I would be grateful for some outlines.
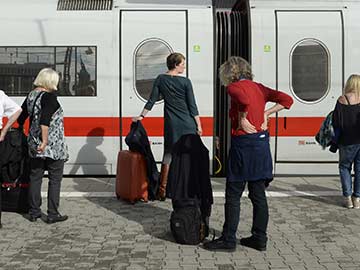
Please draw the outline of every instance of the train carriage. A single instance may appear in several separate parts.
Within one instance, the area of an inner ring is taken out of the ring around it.
[[[61,79],[59,85],[59,100],[65,110],[65,130],[71,158],[65,165],[65,174],[96,175],[111,175],[116,173],[116,157],[119,149],[127,149],[124,139],[129,129],[132,116],[138,115],[149,96],[154,78],[166,70],[165,58],[171,52],[177,51],[183,53],[187,60],[186,74],[192,81],[204,131],[203,140],[209,149],[213,175],[222,176],[226,174],[226,159],[229,143],[228,97],[217,76],[217,69],[229,56],[236,55],[246,58],[252,64],[255,80],[290,94],[294,99],[294,104],[290,111],[282,111],[270,122],[271,144],[276,174],[337,174],[337,156],[321,149],[315,142],[314,137],[324,116],[333,109],[337,98],[341,94],[346,77],[359,71],[359,37],[360,23],[357,18],[360,6],[356,1],[225,0],[221,1],[199,0],[30,0],[11,0],[0,3],[0,87],[20,104],[32,87],[32,83],[38,71],[44,67],[52,67],[59,72]],[[163,149],[163,101],[159,100],[143,122],[148,133],[156,160],[161,161]]]

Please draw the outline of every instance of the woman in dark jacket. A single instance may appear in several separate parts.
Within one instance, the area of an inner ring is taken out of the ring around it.
[[[166,189],[169,167],[171,160],[171,151],[173,144],[177,142],[180,137],[185,134],[202,134],[202,129],[199,115],[195,99],[191,82],[188,78],[181,76],[185,69],[185,57],[179,53],[172,53],[167,58],[167,63],[168,71],[164,74],[159,75],[156,79],[149,99],[139,117],[134,117],[132,121],[138,121],[143,119],[152,108],[161,95],[164,99],[164,151],[161,170],[161,177],[158,195],[158,199],[165,200],[166,194]]]
[[[240,244],[262,251],[266,250],[267,238],[268,210],[265,188],[272,179],[272,161],[269,143],[269,134],[267,130],[267,120],[269,116],[285,108],[289,109],[293,102],[292,98],[286,94],[269,88],[259,83],[252,81],[253,77],[249,63],[241,57],[232,57],[220,67],[220,79],[226,87],[231,99],[231,106],[229,114],[231,119],[231,145],[229,157],[225,196],[225,220],[221,237],[211,242],[204,244],[205,248],[211,250],[223,250],[232,251],[236,249],[236,233],[239,222],[240,208],[240,200],[246,185],[248,186],[249,196],[253,206],[253,223],[251,231],[252,237],[242,238]],[[265,111],[265,106],[267,102],[277,103]]]

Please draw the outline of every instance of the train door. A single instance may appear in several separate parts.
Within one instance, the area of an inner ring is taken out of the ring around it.
[[[166,58],[172,51],[180,52],[187,57],[187,12],[183,10],[179,11],[167,11],[148,10],[144,11],[130,10],[122,10],[120,15],[121,25],[120,41],[121,93],[120,109],[121,117],[122,149],[127,149],[124,143],[124,139],[129,130],[131,122],[131,117],[139,115],[147,100],[149,98],[153,82],[157,75],[167,71],[166,62]],[[144,125],[152,145],[152,149],[156,161],[161,161],[163,150],[163,101],[160,99],[154,106],[152,110],[142,122]]]
[[[249,61],[250,55],[250,48],[248,6],[241,6],[241,9],[235,9],[231,12],[221,10],[216,12],[215,25],[215,39],[216,43],[215,56],[215,102],[214,106],[215,116],[215,141],[214,176],[225,176],[227,169],[227,158],[230,145],[230,123],[228,114],[229,106],[229,98],[226,92],[226,88],[221,83],[218,74],[219,67],[231,56],[240,56]]]
[[[275,163],[276,162],[276,174],[300,172],[298,174],[321,174],[338,173],[336,164],[337,156],[321,148],[315,141],[314,137],[317,132],[324,117],[334,108],[337,98],[341,94],[344,81],[343,74],[343,34],[342,15],[341,11],[276,11],[277,27],[277,88],[286,92],[294,98],[294,104],[290,110],[284,110],[279,113],[277,120]]]

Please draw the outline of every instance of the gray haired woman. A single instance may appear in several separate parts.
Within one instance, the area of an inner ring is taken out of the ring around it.
[[[30,126],[28,140],[31,172],[30,173],[30,189],[29,194],[30,200],[29,221],[34,222],[41,217],[41,188],[44,171],[47,170],[49,178],[48,197],[47,224],[64,221],[68,218],[66,215],[61,215],[58,211],[60,196],[61,183],[63,175],[64,163],[68,158],[67,146],[65,142],[63,118],[63,111],[55,93],[59,80],[59,76],[57,72],[49,68],[44,68],[39,73],[34,81],[35,89],[31,91],[23,103],[22,106],[23,111],[18,120],[21,126],[29,116],[30,120]]]

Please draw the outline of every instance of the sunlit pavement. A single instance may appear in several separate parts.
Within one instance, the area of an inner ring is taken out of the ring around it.
[[[277,177],[267,192],[270,210],[269,239],[266,252],[259,252],[239,245],[234,253],[210,252],[199,246],[176,245],[171,235],[169,225],[171,201],[130,204],[117,200],[114,194],[114,178],[67,178],[63,179],[60,212],[70,216],[67,221],[50,225],[41,220],[31,223],[19,214],[3,213],[3,227],[0,231],[0,269],[182,269],[220,269],[312,269],[360,269],[360,209],[345,209],[341,205],[340,183],[338,177]],[[224,187],[224,179],[212,179],[215,198],[210,224],[219,237],[223,221]],[[237,238],[250,235],[252,211],[250,200],[246,196],[242,199],[241,218]],[[42,208],[46,215],[46,198],[44,198]],[[45,197],[47,179],[45,179],[43,189]]]

